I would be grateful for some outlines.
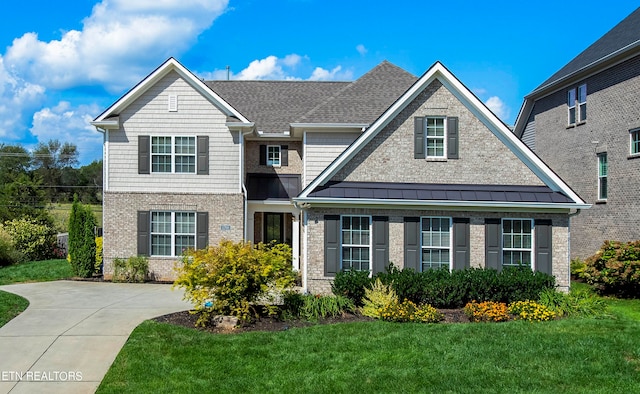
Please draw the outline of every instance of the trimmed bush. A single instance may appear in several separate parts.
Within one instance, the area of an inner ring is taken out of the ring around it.
[[[52,226],[45,221],[24,217],[24,218],[11,220],[4,223],[3,228],[11,237],[14,249],[21,253],[25,261],[35,261],[46,260],[52,257],[56,243],[56,233]]]
[[[640,297],[640,241],[625,243],[613,241],[605,241],[600,250],[594,255],[585,260],[585,267],[579,274],[580,277],[595,288],[599,293],[607,295],[613,295],[624,298],[636,298]]]
[[[418,305],[409,300],[406,300],[401,303],[395,302],[387,305],[381,309],[380,314],[381,318],[386,321],[401,322],[411,322],[432,323],[436,323],[444,319],[444,315],[428,304]]]
[[[112,281],[115,282],[140,283],[144,282],[147,276],[148,268],[148,258],[144,256],[137,256],[133,257],[129,257],[127,260],[117,258],[113,260],[114,270]]]
[[[96,245],[95,234],[96,220],[94,215],[90,208],[83,206],[75,197],[72,207],[69,222],[69,238],[68,247],[69,259],[75,275],[82,277],[90,277],[95,272],[96,258]]]
[[[365,288],[370,286],[372,282],[368,271],[362,271],[351,270],[347,271],[342,271],[337,273],[331,287],[333,294],[337,296],[343,296],[349,298],[357,307],[361,307],[363,304],[363,298],[365,294]]]
[[[17,263],[23,261],[24,257],[21,253],[16,250],[14,246],[13,241],[9,233],[0,225],[0,267]]]
[[[230,315],[246,321],[258,316],[259,309],[254,306],[259,299],[262,304],[269,304],[271,299],[268,295],[282,292],[293,287],[296,277],[291,264],[291,248],[285,244],[259,244],[255,247],[249,243],[234,243],[224,239],[218,246],[199,250],[190,250],[185,253],[180,264],[176,264],[177,277],[173,287],[182,287],[185,291],[184,298],[194,305],[195,313],[199,314],[197,324],[203,326],[211,323],[211,318],[217,315]]]

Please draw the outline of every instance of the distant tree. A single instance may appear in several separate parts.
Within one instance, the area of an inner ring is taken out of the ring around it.
[[[77,147],[73,144],[68,142],[62,143],[57,140],[50,140],[47,142],[38,144],[33,152],[33,161],[32,161],[34,172],[43,179],[43,185],[47,188],[46,193],[49,201],[55,201],[61,199],[67,201],[69,197],[60,196],[60,194],[65,192],[64,187],[63,173],[74,166],[78,164],[78,154]]]
[[[31,166],[31,155],[26,150],[26,149],[19,145],[10,145],[0,144],[0,187],[16,180],[19,175],[26,174]]]
[[[79,191],[81,194],[81,200],[86,203],[90,203],[94,204],[102,201],[103,173],[103,164],[102,159],[98,161],[94,161],[87,165],[80,167],[78,177],[78,185],[83,186]]]
[[[0,185],[0,223],[10,220],[21,218],[26,216],[51,222],[46,206],[47,202],[45,193],[41,188],[41,181],[32,179],[28,174],[23,173],[9,183]]]

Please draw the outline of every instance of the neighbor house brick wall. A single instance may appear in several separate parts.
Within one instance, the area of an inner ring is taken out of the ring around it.
[[[322,293],[330,293],[333,278],[324,276],[324,215],[356,215],[389,216],[389,262],[400,268],[404,268],[404,217],[436,216],[470,218],[470,267],[485,268],[485,231],[484,218],[510,218],[551,219],[553,227],[552,231],[553,247],[552,266],[553,274],[556,278],[556,283],[561,290],[568,291],[569,285],[569,264],[568,221],[567,215],[563,213],[535,213],[507,212],[484,212],[462,211],[423,210],[339,209],[312,209],[307,211],[307,245],[308,291],[315,294]]]
[[[585,258],[594,254],[605,240],[631,241],[640,239],[640,200],[637,195],[640,189],[640,158],[630,158],[630,130],[640,127],[640,55],[607,70],[570,84],[550,95],[536,101],[527,128],[529,141],[531,132],[535,130],[535,143],[528,142],[539,156],[592,207],[571,218],[571,258]],[[587,83],[587,119],[585,123],[568,128],[567,109],[567,90]],[[598,167],[597,154],[601,152],[606,152],[608,157],[608,197],[606,203],[598,201]]]
[[[137,211],[163,210],[168,211],[192,211],[209,213],[209,228],[208,239],[209,245],[216,245],[223,239],[228,239],[234,241],[242,241],[244,234],[243,195],[239,194],[228,194],[132,193],[106,192],[104,196],[103,213],[103,231],[104,275],[105,279],[111,279],[113,272],[113,259],[118,258],[126,258],[137,255]],[[179,259],[175,257],[149,257],[149,273],[151,278],[155,280],[170,281],[175,280],[174,263]]]
[[[506,146],[455,96],[439,81],[435,80],[420,94],[347,164],[331,179],[338,181],[427,183],[468,184],[543,185],[542,181]],[[459,117],[459,159],[440,160],[414,159],[414,120],[415,116],[436,116]]]

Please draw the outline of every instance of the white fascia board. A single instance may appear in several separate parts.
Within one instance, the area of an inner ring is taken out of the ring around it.
[[[233,115],[243,122],[249,122],[244,116],[225,101],[219,96],[201,80],[174,58],[171,57],[123,96],[95,119],[94,121],[101,121],[113,115],[117,115],[139,97],[152,86],[171,71],[175,71],[201,94],[222,110],[227,115]]]
[[[115,117],[115,118],[106,119],[101,121],[93,121],[89,123],[97,128],[105,130],[110,129],[118,129],[119,127],[119,117]]]
[[[226,121],[225,126],[233,130],[244,129],[249,129],[254,127],[256,123],[252,122],[227,122]]]
[[[363,123],[291,123],[290,126],[292,128],[302,128],[306,131],[312,131],[320,129],[339,129],[352,128],[361,130],[365,128],[369,127],[369,124]]]
[[[591,204],[562,203],[507,202],[489,201],[472,201],[430,200],[409,200],[387,199],[357,199],[335,198],[305,198],[299,197],[292,200],[297,204],[309,204],[312,206],[324,207],[333,206],[364,207],[395,208],[410,208],[421,209],[425,208],[446,210],[451,209],[459,210],[463,209],[500,210],[505,209],[528,210],[556,210],[587,209],[591,207]]]

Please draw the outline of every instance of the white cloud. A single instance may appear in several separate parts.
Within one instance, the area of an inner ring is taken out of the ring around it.
[[[82,31],[72,30],[64,33],[60,39],[47,42],[39,41],[37,33],[27,33],[13,41],[5,56],[7,67],[24,78],[47,88],[62,89],[80,85],[102,84],[110,91],[119,91],[137,82],[149,68],[150,64],[156,64],[161,59],[178,54],[189,48],[200,33],[209,28],[215,19],[225,11],[229,0],[104,0],[93,8],[92,14],[84,19]]]
[[[360,55],[365,56],[368,51],[366,47],[362,44],[360,44],[356,46],[356,49]]]
[[[101,159],[102,155],[102,135],[89,123],[100,110],[96,105],[72,107],[70,103],[65,101],[61,101],[56,106],[44,108],[36,112],[33,116],[33,123],[31,129],[32,134],[41,142],[45,142],[54,139],[64,142],[70,142],[77,146],[80,157],[80,162],[86,164],[92,161]]]
[[[491,96],[485,103],[489,109],[501,119],[504,121],[509,117],[510,113],[510,109],[500,98],[496,96]]]
[[[342,72],[342,66],[337,66],[330,71],[320,67],[316,67],[313,72],[309,80],[317,81],[340,80],[348,80],[352,79],[353,75],[350,71]]]

